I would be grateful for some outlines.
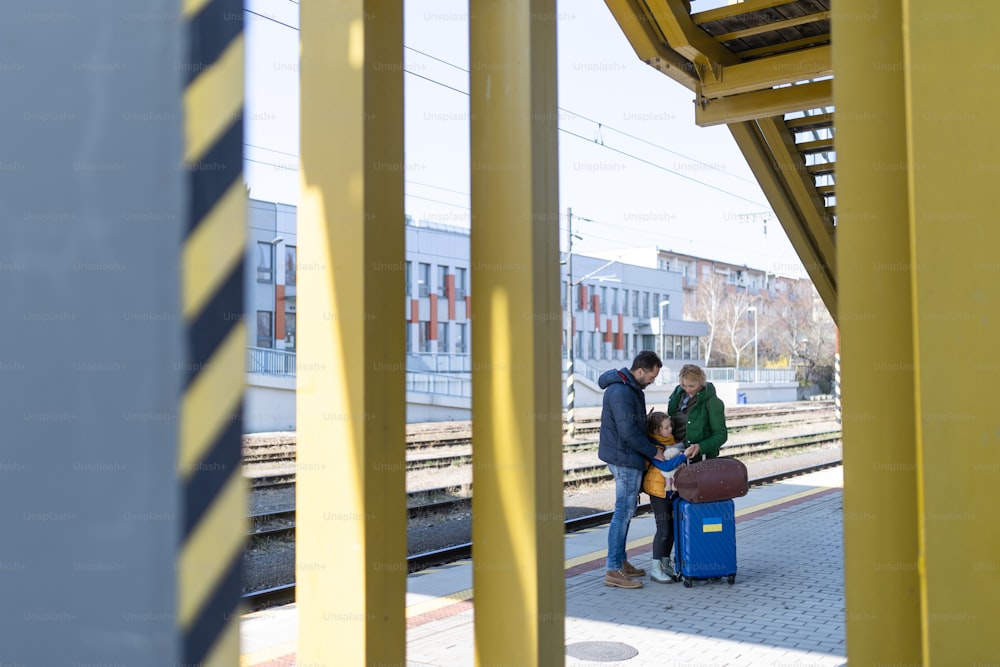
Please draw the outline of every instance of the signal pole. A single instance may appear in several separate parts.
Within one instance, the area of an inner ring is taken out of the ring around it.
[[[570,439],[575,438],[575,416],[574,412],[575,394],[574,355],[574,338],[575,310],[573,300],[573,286],[572,250],[573,246],[572,208],[568,207],[567,211],[568,221],[567,270],[567,296],[566,300],[567,322],[567,377],[566,381],[567,399],[567,434]]]

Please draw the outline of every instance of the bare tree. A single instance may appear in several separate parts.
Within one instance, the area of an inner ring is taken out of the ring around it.
[[[801,378],[805,384],[823,381],[821,370],[832,366],[835,348],[835,325],[827,310],[822,304],[812,283],[806,279],[793,283],[787,291],[773,301],[767,316],[771,323],[771,331],[776,348],[787,352],[791,362],[802,368]]]
[[[708,328],[708,335],[701,338],[701,344],[704,353],[703,357],[705,366],[710,366],[714,343],[720,328],[725,300],[727,296],[725,282],[720,274],[713,274],[698,281],[693,305],[686,303],[684,308],[690,311],[684,314],[687,319],[707,322]]]
[[[754,303],[755,299],[749,295],[748,291],[738,289],[727,294],[723,310],[723,328],[735,358],[735,367],[739,370],[742,351],[753,342],[753,336],[747,321],[748,309]]]

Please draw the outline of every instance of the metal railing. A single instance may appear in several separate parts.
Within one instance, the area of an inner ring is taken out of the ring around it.
[[[752,368],[713,367],[704,369],[708,381],[712,382],[773,383],[779,382],[784,383],[796,381],[796,368],[761,368],[756,371]]]
[[[472,381],[470,377],[432,372],[406,371],[406,391],[411,392],[444,395],[456,397],[471,398],[472,394]]]
[[[248,347],[247,366],[247,372],[273,375],[296,376],[296,353],[268,348]]]
[[[409,354],[408,367],[414,367],[418,371],[443,373],[454,372],[471,372],[472,366],[471,354],[465,353],[446,354],[417,352]],[[409,363],[410,359],[414,363]]]

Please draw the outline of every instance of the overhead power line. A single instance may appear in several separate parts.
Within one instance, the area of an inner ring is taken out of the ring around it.
[[[698,160],[638,136],[613,127],[597,120],[563,107],[556,107],[561,111],[595,124],[599,130],[607,129],[658,149],[672,154],[728,176],[752,184],[756,182],[724,170],[715,165]],[[650,161],[643,159],[621,150],[610,147],[602,140],[597,144],[624,155],[712,189],[759,206],[766,206],[721,188],[711,185]],[[403,48],[451,67],[468,74],[468,69],[423,51],[404,44]],[[405,73],[467,96],[468,92],[444,83],[435,79],[404,69]],[[297,31],[299,28],[247,9],[245,11]],[[590,140],[563,128],[558,129],[588,141]]]

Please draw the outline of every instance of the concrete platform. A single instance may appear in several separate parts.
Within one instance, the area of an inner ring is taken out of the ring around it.
[[[756,489],[736,501],[739,574],[733,587],[722,581],[697,582],[691,589],[678,584],[657,584],[644,577],[645,587],[633,591],[603,586],[607,527],[596,528],[565,536],[567,667],[593,665],[654,666],[791,665],[835,666],[846,665],[842,536],[842,471],[840,467]],[[465,561],[409,575],[407,589],[407,665],[414,667],[457,667],[474,665],[472,579],[471,561]],[[294,604],[245,616],[241,626],[241,665],[293,666],[298,613]],[[632,520],[628,555],[632,563],[648,569],[654,524],[651,515]]]

